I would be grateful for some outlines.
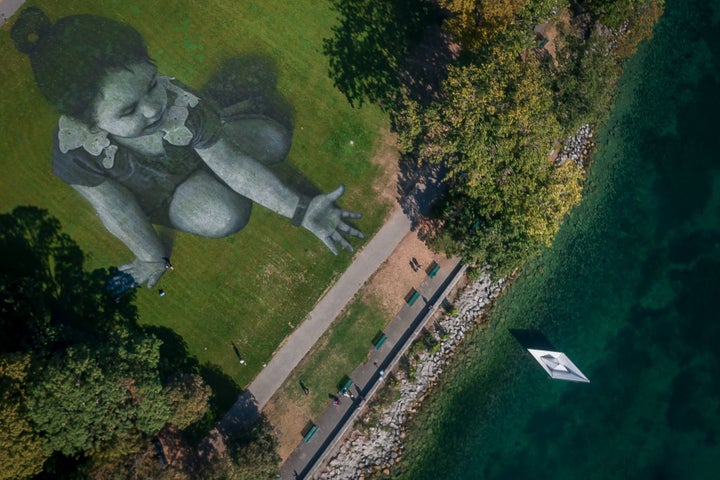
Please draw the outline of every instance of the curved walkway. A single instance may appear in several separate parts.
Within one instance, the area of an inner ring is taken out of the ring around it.
[[[201,446],[200,450],[209,453],[209,449],[224,450],[222,438],[253,421],[290,374],[328,328],[331,323],[376,270],[390,255],[402,240],[411,230],[412,222],[401,208],[397,208],[390,218],[364,247],[349,267],[317,304],[298,328],[292,333],[275,353],[273,357],[243,393],[223,418],[217,428],[211,431],[207,440],[209,444]]]
[[[261,410],[283,383],[293,370],[311,349],[333,321],[370,277],[389,256],[405,236],[410,232],[411,222],[402,210],[398,209],[357,256],[349,267],[309,314],[299,327],[291,334],[266,366],[250,385],[247,390],[254,396],[257,406]]]

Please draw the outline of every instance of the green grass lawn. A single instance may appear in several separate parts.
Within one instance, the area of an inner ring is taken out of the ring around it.
[[[382,313],[380,307],[371,299],[356,299],[332,325],[318,342],[313,350],[294,370],[280,389],[276,398],[279,405],[290,407],[294,403],[309,404],[311,416],[315,418],[322,413],[329,403],[329,393],[337,394],[341,382],[366,360],[369,352],[373,347],[373,338],[391,319]],[[307,398],[300,387],[300,381],[310,390]]]
[[[356,226],[369,235],[378,229],[389,205],[380,203],[371,182],[384,172],[369,161],[379,143],[379,131],[388,121],[377,108],[352,109],[327,76],[327,60],[322,54],[322,38],[328,37],[335,18],[327,3],[314,0],[237,0],[193,1],[71,0],[63,2],[31,1],[27,5],[40,5],[53,20],[68,14],[93,13],[128,22],[143,34],[159,70],[199,89],[225,59],[240,54],[267,54],[278,68],[278,89],[294,107],[294,141],[288,160],[325,192],[344,182],[348,189],[340,205],[365,214]],[[352,260],[347,254],[334,257],[308,232],[291,227],[290,221],[256,207],[249,225],[240,233],[224,239],[208,239],[177,233],[174,239],[173,261],[175,270],[164,277],[160,285],[168,294],[163,297],[144,288],[137,297],[143,323],[169,327],[182,336],[190,351],[200,362],[217,365],[240,386],[248,385],[285,337],[297,326],[332,281]],[[49,210],[86,253],[88,268],[106,267],[131,261],[131,253],[102,227],[93,210],[70,187],[52,174],[50,156],[53,129],[58,117],[38,93],[27,58],[15,50],[9,37],[9,24],[0,29],[0,92],[0,136],[0,208],[4,211],[29,203]],[[234,342],[247,360],[247,366],[239,366],[230,342]]]

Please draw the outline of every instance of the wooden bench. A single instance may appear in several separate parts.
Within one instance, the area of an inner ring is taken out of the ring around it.
[[[387,339],[387,336],[383,333],[374,343],[374,347],[379,350],[383,344],[384,344]]]
[[[440,268],[440,265],[436,263],[435,263],[428,273],[428,275],[430,278],[434,278],[438,272]]]
[[[316,433],[318,429],[317,425],[313,424],[312,425],[304,435],[303,438],[304,442],[309,442]]]

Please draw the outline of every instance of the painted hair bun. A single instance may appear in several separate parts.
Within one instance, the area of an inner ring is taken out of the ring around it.
[[[30,55],[35,51],[41,41],[50,31],[52,27],[52,23],[48,17],[43,11],[36,7],[30,7],[23,10],[11,30],[11,37],[17,49],[21,52]]]

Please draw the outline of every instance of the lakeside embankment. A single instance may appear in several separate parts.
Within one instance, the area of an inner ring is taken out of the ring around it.
[[[480,278],[464,287],[453,304],[457,311],[455,315],[444,314],[435,326],[436,332],[444,332],[434,353],[423,351],[414,362],[415,377],[410,380],[401,368],[392,373],[400,383],[396,400],[385,406],[372,402],[353,428],[315,477],[321,479],[355,480],[364,478],[373,471],[386,471],[402,458],[406,422],[429,393],[448,363],[453,360],[453,353],[470,329],[478,326],[484,312],[501,291],[505,284],[503,278],[494,284],[488,275],[483,274]],[[566,139],[556,159],[557,164],[572,161],[581,164],[585,163],[593,147],[592,141],[593,133],[589,125],[583,125],[575,135]],[[370,415],[377,419],[373,422],[367,420]],[[371,428],[364,428],[368,423],[375,423]]]
[[[500,293],[504,284],[503,279],[493,284],[487,274],[464,288],[454,303],[457,313],[453,315],[444,314],[435,324],[435,330],[444,333],[434,354],[424,350],[415,362],[415,376],[411,381],[400,368],[391,374],[399,381],[398,398],[389,405],[384,407],[372,403],[362,417],[366,421],[370,415],[377,416],[376,425],[366,429],[361,428],[365,421],[358,423],[339,446],[328,462],[315,477],[320,479],[347,480],[363,479],[372,471],[383,471],[401,459],[402,454],[405,423],[416,407],[423,400],[442,373],[444,367],[451,359],[454,351],[470,329],[476,326],[485,309]]]
[[[718,32],[720,1],[669,1],[651,42],[642,45],[625,66],[610,119],[596,136],[597,146],[583,199],[562,227],[551,248],[529,264],[495,304],[487,317],[493,326],[466,338],[440,382],[409,423],[401,466],[390,469],[389,478],[408,480],[459,480],[549,477],[559,480],[625,478],[720,479],[720,418],[717,408],[720,392],[715,372],[720,364],[720,325],[717,321],[717,295],[720,276],[720,169],[717,153],[717,113],[720,109],[720,42]],[[538,329],[560,350],[566,351],[591,380],[589,385],[550,381],[526,356],[508,329]]]

